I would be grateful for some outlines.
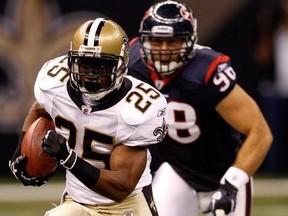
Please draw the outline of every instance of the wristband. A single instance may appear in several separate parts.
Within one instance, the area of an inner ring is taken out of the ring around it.
[[[224,185],[226,180],[232,185],[239,190],[239,188],[240,188],[247,183],[248,183],[249,179],[249,177],[246,172],[236,167],[230,167],[226,172],[222,178],[220,182],[220,183]]]
[[[100,170],[81,158],[77,157],[76,163],[74,165],[70,172],[78,178],[86,187],[90,188],[95,185],[98,181],[100,177]]]
[[[69,150],[69,154],[68,156],[65,160],[64,162],[64,160],[60,160],[60,164],[65,168],[69,170],[73,168],[76,162],[77,158],[77,153],[72,149]]]

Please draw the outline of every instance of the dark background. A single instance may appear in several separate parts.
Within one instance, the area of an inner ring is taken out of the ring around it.
[[[221,23],[213,32],[210,37],[204,36],[205,40],[201,40],[201,33],[205,32],[201,25],[206,26],[198,16],[199,32],[199,42],[201,45],[210,46],[216,50],[225,53],[231,57],[233,66],[238,75],[239,84],[257,101],[262,109],[261,99],[258,93],[257,86],[262,77],[259,67],[255,61],[255,48],[258,42],[261,32],[258,17],[263,8],[270,8],[271,11],[277,11],[277,1],[261,1],[253,0],[243,5],[233,12],[226,21]],[[142,1],[132,0],[127,0],[123,1],[115,0],[98,1],[92,0],[83,0],[79,1],[67,0],[57,0],[59,1],[46,0],[46,2],[53,2],[58,5],[57,9],[59,14],[63,16],[68,15],[76,11],[96,12],[111,18],[117,22],[123,27],[130,39],[137,35],[140,21],[146,9],[156,1],[149,0]],[[11,157],[17,145],[20,128],[16,128],[9,132],[0,130],[0,145],[1,149],[0,166],[0,175],[11,175],[8,168],[8,161]],[[276,146],[272,152],[277,152],[277,158],[277,163],[271,162],[271,155],[267,158],[258,172],[270,175],[278,175],[287,174],[288,160],[286,156],[288,151],[287,142],[287,136],[283,136],[282,142],[281,146]],[[12,17],[13,14],[7,14],[7,4],[8,0],[1,0],[0,5],[0,12],[2,17]],[[0,87],[7,85],[7,72],[1,69],[6,66],[0,65]],[[209,16],[215,8],[211,7],[201,8],[203,14]],[[287,123],[287,116],[282,117]],[[215,17],[214,22],[217,22],[218,17]],[[194,1],[186,1],[192,4]],[[225,7],[225,5],[219,5],[219,7]],[[21,125],[23,119],[21,119],[19,125]],[[197,17],[197,10],[194,11]],[[15,5],[19,1],[15,1]]]

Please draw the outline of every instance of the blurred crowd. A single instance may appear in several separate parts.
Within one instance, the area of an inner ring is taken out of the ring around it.
[[[258,86],[257,90],[259,94],[259,102],[261,107],[274,135],[274,141],[269,153],[263,166],[265,170],[272,174],[276,174],[287,171],[288,164],[287,159],[287,149],[288,135],[287,131],[288,111],[288,29],[288,0],[276,0],[259,1],[259,11],[257,15],[258,27],[258,39],[255,45],[254,59],[258,76]]]

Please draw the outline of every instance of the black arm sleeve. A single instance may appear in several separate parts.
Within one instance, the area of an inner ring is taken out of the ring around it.
[[[26,132],[22,131],[20,135],[17,147],[11,159],[11,161],[15,161],[15,160],[19,155],[20,157],[21,151],[21,147],[22,141]]]

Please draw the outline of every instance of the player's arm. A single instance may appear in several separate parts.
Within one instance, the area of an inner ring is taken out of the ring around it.
[[[24,136],[29,127],[30,127],[35,120],[42,116],[49,117],[49,115],[45,110],[45,109],[40,106],[41,105],[36,102],[34,102],[30,108],[30,109],[27,115],[23,124],[22,130],[18,143],[17,147],[12,157],[9,161],[9,167],[14,176],[26,186],[28,185],[35,186],[40,186],[45,183],[46,183],[49,178],[54,174],[52,172],[51,175],[44,177],[31,177],[27,175],[24,168],[25,166],[26,161],[26,157],[25,155],[21,155],[21,144]]]
[[[36,101],[35,101],[30,108],[28,113],[23,124],[22,131],[25,132],[28,130],[28,129],[32,124],[35,121],[39,118],[43,116],[47,118],[51,118],[50,116],[40,104]]]
[[[122,200],[128,196],[134,189],[140,178],[145,168],[147,160],[147,147],[130,147],[123,145],[118,145],[113,151],[111,155],[110,164],[111,170],[101,169],[100,172],[100,176],[97,182],[90,188],[98,193],[102,195],[118,202]]]
[[[106,197],[118,202],[124,199],[132,192],[140,178],[145,168],[147,160],[147,147],[129,147],[121,144],[115,147],[111,154],[110,161],[110,166],[111,170],[99,169],[77,156],[76,152],[72,148],[71,150],[66,139],[61,135],[52,130],[47,133],[42,145],[44,151],[54,158],[57,162],[72,173],[86,186],[92,190]]]
[[[269,149],[272,142],[272,135],[270,130],[259,108],[256,103],[239,85],[235,85],[232,91],[217,105],[216,109],[219,114],[234,128],[238,131],[246,136],[246,138],[243,143],[233,165],[234,166],[246,172],[251,177],[257,170],[263,161]]]
[[[240,86],[236,84],[230,93],[223,99],[220,102],[216,107],[216,111],[235,129],[246,136],[246,137],[238,153],[234,162],[221,179],[219,187],[212,197],[210,208],[212,212],[223,211],[227,214],[230,212],[234,211],[236,203],[236,196],[239,189],[249,181],[249,176],[253,176],[263,161],[269,149],[272,142],[272,135],[268,126],[259,108],[256,103]]]
[[[20,157],[21,144],[24,136],[29,127],[30,127],[35,120],[42,116],[49,117],[49,115],[45,110],[44,108],[40,106],[40,104],[36,101],[35,101],[30,108],[28,113],[25,119],[22,127],[22,131],[19,138],[18,145],[11,159],[11,161],[15,161],[15,160],[19,155]]]

